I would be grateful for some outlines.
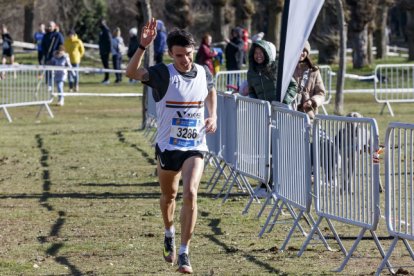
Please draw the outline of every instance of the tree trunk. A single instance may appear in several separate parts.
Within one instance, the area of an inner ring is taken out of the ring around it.
[[[142,107],[142,123],[141,130],[145,127],[147,107],[147,99],[149,92],[149,87],[146,85],[143,86]],[[152,17],[151,4],[151,0],[140,0],[141,2],[141,8],[143,16],[144,22],[148,22]],[[147,49],[145,52],[144,67],[148,68],[149,66],[153,65],[154,57],[153,44],[151,44]]]
[[[33,27],[34,15],[34,11],[35,1],[29,1],[24,7],[24,25],[23,38],[25,42],[33,42],[34,38],[33,37]]]
[[[371,65],[373,62],[373,45],[374,47],[373,40],[373,28],[374,30],[373,22],[372,22],[368,24],[366,28],[367,28],[367,64]]]
[[[381,0],[380,4],[378,6],[377,11],[375,28],[374,35],[374,43],[376,47],[376,58],[379,59],[385,58],[387,53],[388,37],[387,25],[388,11],[389,8],[385,0]]]
[[[343,115],[344,111],[344,98],[343,94],[345,78],[346,68],[346,32],[347,32],[345,23],[343,5],[341,0],[336,0],[336,4],[337,8],[339,25],[340,43],[339,67],[338,69],[336,87],[335,104],[334,113],[337,115]]]
[[[266,37],[267,40],[275,44],[277,48],[278,49],[279,49],[280,43],[280,32],[282,16],[283,7],[284,1],[282,0],[269,0],[268,2],[267,0],[268,21],[268,27]]]
[[[350,32],[350,38],[352,46],[353,51],[352,55],[353,59],[353,68],[362,68],[368,64],[367,55],[367,47],[368,39],[367,28],[365,28],[361,31],[358,31]]]
[[[224,38],[228,37],[226,25],[225,20],[225,10],[226,0],[212,0],[211,3],[213,6],[213,17],[214,19],[212,23],[212,40],[215,41],[224,41]]]
[[[409,51],[409,55],[408,60],[410,61],[414,61],[414,8],[408,11],[407,12],[407,21],[406,30],[408,46]]]

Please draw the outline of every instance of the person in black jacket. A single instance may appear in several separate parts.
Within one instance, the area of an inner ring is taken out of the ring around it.
[[[102,19],[100,21],[100,25],[101,31],[99,35],[99,51],[101,59],[103,66],[105,69],[109,69],[109,58],[111,53],[112,45],[112,36],[110,31],[106,23],[106,20]],[[104,79],[101,84],[109,84],[109,73],[105,73]]]
[[[53,57],[55,51],[59,49],[59,46],[63,44],[64,43],[64,39],[62,34],[57,30],[57,26],[55,22],[54,21],[50,21],[46,30],[46,33],[43,38],[41,44],[41,48],[42,46],[44,56],[43,57],[43,64],[48,65],[46,64],[50,64],[50,62]]]
[[[46,30],[46,33],[43,38],[41,44],[43,51],[43,65],[50,65],[55,52],[59,49],[60,45],[63,45],[64,41],[63,35],[59,32],[56,24],[54,21],[50,21]],[[45,76],[49,91],[53,90],[52,89],[52,71],[47,71]]]
[[[3,43],[2,48],[3,49],[2,54],[2,63],[4,66],[7,62],[7,58],[11,59],[10,60],[10,65],[14,64],[14,52],[12,44],[13,44],[13,40],[9,33],[8,32],[6,25],[3,24],[2,27],[2,39]]]
[[[227,70],[241,70],[242,64],[243,64],[244,50],[244,43],[241,37],[242,35],[242,29],[238,28],[234,28],[231,32],[231,39],[226,43],[228,43],[225,49],[226,62],[226,66]]]

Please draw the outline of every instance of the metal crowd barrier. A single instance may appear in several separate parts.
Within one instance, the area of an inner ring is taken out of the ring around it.
[[[238,89],[244,81],[247,81],[247,70],[234,70],[232,71],[222,71],[218,72],[215,78],[215,85],[217,92],[224,92],[232,90],[232,89],[227,86],[230,85],[237,87]]]
[[[346,257],[337,271],[342,271],[363,237],[366,231],[370,232],[377,247],[382,256],[385,256],[384,251],[379,241],[375,231],[377,227],[380,215],[379,190],[380,183],[379,172],[379,164],[374,162],[372,155],[379,149],[378,129],[375,119],[317,115],[313,124],[313,159],[314,193],[316,197],[315,210],[319,218],[302,247],[298,255],[301,256],[312,238],[320,223],[325,218],[341,250]],[[347,252],[331,221],[332,220],[361,228],[360,232],[351,249]],[[390,269],[388,261],[386,266]]]
[[[41,107],[45,107],[51,118],[54,118],[49,106],[53,99],[52,90],[45,82],[45,70],[39,66],[0,66],[0,109],[2,109],[8,121],[12,123],[12,118],[8,112],[8,108],[13,107],[40,105]]]
[[[309,118],[305,113],[295,111],[273,104],[272,107],[272,136],[273,180],[274,186],[272,195],[275,202],[273,207],[259,235],[260,238],[268,226],[273,216],[272,223],[268,230],[269,233],[275,224],[282,211],[282,207],[286,206],[294,221],[293,225],[280,249],[282,252],[286,247],[296,227],[300,229],[303,235],[307,235],[299,223],[303,217],[311,226],[315,225],[315,221],[310,213],[310,209],[312,200],[311,191],[311,151],[310,144],[311,140],[310,131],[311,126]],[[329,249],[329,247],[319,228],[315,228],[324,245]],[[300,209],[297,215],[293,208]]]
[[[375,69],[375,76],[377,76],[378,81],[374,82],[374,92],[375,98],[378,103],[384,103],[381,112],[382,115],[386,106],[393,117],[394,113],[391,107],[391,103],[414,102],[414,64],[389,64],[387,65],[377,65]]]
[[[413,261],[414,259],[414,253],[408,241],[414,241],[414,177],[414,124],[390,123],[387,129],[385,139],[385,216],[388,232],[394,238],[386,255],[377,270],[376,275],[380,274],[394,250],[399,240],[402,240]]]

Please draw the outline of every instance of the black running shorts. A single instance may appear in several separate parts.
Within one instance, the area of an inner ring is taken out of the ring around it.
[[[156,158],[159,162],[161,168],[164,170],[180,171],[182,166],[186,159],[191,158],[189,157],[197,156],[203,159],[204,157],[203,153],[199,151],[193,150],[188,151],[172,150],[173,151],[166,150],[162,153],[161,151],[157,144],[155,148],[155,152]]]

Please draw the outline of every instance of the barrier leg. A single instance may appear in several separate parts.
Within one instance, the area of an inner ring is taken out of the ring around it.
[[[269,224],[272,217],[277,207],[280,211],[281,207],[281,205],[279,208],[278,204],[279,200],[276,200],[276,201],[273,207],[268,216],[264,225],[259,233],[258,237],[262,237],[266,229]]]
[[[390,246],[390,247],[379,266],[375,274],[377,276],[379,276],[385,265],[387,264],[388,260],[392,253],[399,239],[398,237],[394,237],[394,238]]]
[[[283,252],[289,241],[297,225],[298,227],[299,223],[299,221],[302,217],[304,213],[304,212],[302,209],[299,214],[295,220],[293,226],[292,226],[290,231],[289,231],[288,235],[285,240],[282,246],[279,251],[282,252]]]
[[[385,256],[385,253],[381,244],[379,241],[378,236],[377,236],[375,231],[371,230],[370,231],[372,236],[377,247],[380,252],[381,255],[384,260]],[[386,264],[391,274],[395,274],[394,270],[393,270],[391,265],[388,260],[387,262],[386,260]]]
[[[299,258],[302,255],[313,236],[313,235],[318,227],[322,220],[322,216],[321,218],[320,216],[318,220],[311,230],[306,240],[302,246],[299,252],[298,253]]]
[[[10,124],[12,121],[12,119],[9,113],[8,112],[6,107],[1,107],[1,110],[2,108],[4,114],[5,114],[6,117]]]
[[[364,229],[361,229],[360,233],[354,243],[350,250],[346,256],[344,260],[338,269],[334,270],[336,272],[341,272],[345,267],[352,255],[353,254],[367,229],[366,228],[362,228]]]
[[[329,251],[333,251],[330,247],[322,233],[319,228],[319,226],[316,230],[322,242]],[[308,218],[309,216],[308,221],[310,221],[312,228],[314,224],[315,226],[315,221],[311,214],[307,212]],[[304,216],[306,219],[306,212]]]
[[[410,245],[406,239],[403,239],[403,241],[412,259],[414,260],[414,253]]]

